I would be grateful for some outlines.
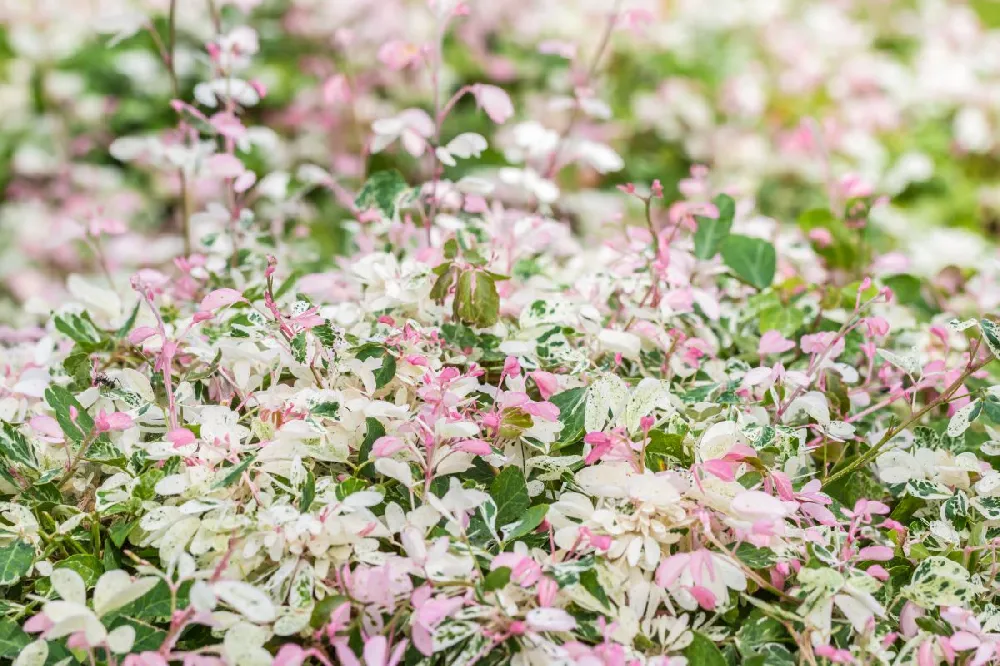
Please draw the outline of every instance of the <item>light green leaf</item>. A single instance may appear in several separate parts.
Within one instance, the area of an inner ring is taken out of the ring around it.
[[[719,194],[713,201],[718,211],[718,217],[712,218],[697,215],[697,229],[694,235],[695,257],[702,260],[710,259],[717,254],[721,245],[729,235],[735,212],[735,203],[731,197],[725,194]]]
[[[723,242],[721,250],[724,262],[737,276],[745,282],[761,290],[771,285],[775,276],[776,266],[776,254],[774,246],[770,243],[762,239],[739,235],[731,235]]]
[[[494,280],[489,274],[476,270],[463,271],[458,280],[453,306],[453,313],[456,318],[468,324],[481,328],[487,328],[494,325],[498,321],[500,301]]]

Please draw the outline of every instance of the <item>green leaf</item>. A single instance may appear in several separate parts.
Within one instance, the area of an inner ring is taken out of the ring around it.
[[[138,518],[133,520],[124,520],[113,523],[108,530],[111,540],[117,548],[121,548],[131,532],[139,522]]]
[[[893,291],[893,302],[912,307],[929,315],[933,315],[939,311],[937,305],[925,298],[923,293],[925,285],[924,281],[912,274],[899,274],[881,277],[881,281]]]
[[[731,235],[723,242],[721,250],[724,262],[741,280],[761,290],[771,285],[775,275],[776,267],[776,254],[774,246],[770,243],[762,239],[739,235]]]
[[[102,563],[96,556],[89,554],[78,554],[69,557],[55,564],[54,569],[64,568],[73,570],[80,575],[87,587],[91,587],[95,585],[98,579],[104,572],[104,567]]]
[[[497,505],[496,524],[500,526],[508,525],[520,519],[530,506],[530,501],[525,480],[520,469],[515,466],[508,466],[502,470],[493,481],[490,488],[490,495]]]
[[[444,302],[448,295],[452,286],[455,281],[455,271],[451,269],[451,265],[447,263],[448,269],[440,274],[435,281],[431,290],[430,295],[433,300],[440,304]]]
[[[94,421],[86,410],[66,388],[54,385],[46,389],[45,396],[47,402],[52,408],[63,432],[67,439],[81,445],[94,429]],[[107,434],[102,434],[94,439],[90,444],[85,456],[87,460],[118,465],[123,464],[124,459],[121,453],[111,442]],[[76,419],[73,418],[73,409],[76,413]]]
[[[655,472],[666,471],[676,464],[683,466],[689,466],[693,461],[690,454],[684,446],[684,435],[679,433],[668,433],[661,430],[651,430],[649,434],[649,440],[646,445],[645,452],[645,463],[647,468]]]
[[[375,208],[382,212],[388,218],[394,218],[399,201],[409,187],[402,175],[397,169],[373,173],[364,184],[356,198],[355,204],[358,209],[365,211]]]
[[[297,363],[305,363],[307,355],[306,343],[307,344],[305,331],[299,333],[289,342],[293,357]]]
[[[101,347],[105,341],[105,336],[92,320],[86,311],[81,314],[64,314],[54,318],[55,328],[78,344],[82,349],[93,350]]]
[[[6,619],[0,619],[0,658],[5,659],[13,659],[26,646],[34,640],[27,634],[13,621]]]
[[[71,393],[63,387],[53,385],[46,389],[45,394],[46,401],[52,408],[63,432],[68,439],[79,444],[93,430],[94,424],[93,420],[87,412]],[[76,410],[76,420],[72,419],[71,408]]]
[[[759,330],[761,334],[771,330],[776,330],[786,337],[791,336],[806,323],[808,316],[803,310],[790,306],[779,305],[762,310],[759,315]]]
[[[596,570],[592,569],[580,573],[580,585],[585,589],[604,606],[609,609],[611,608],[610,602],[604,589],[599,580]]]
[[[563,427],[559,434],[559,440],[553,444],[554,451],[572,444],[583,437],[585,433],[584,425],[587,387],[578,387],[561,392],[552,396],[549,401],[560,409],[559,420]]]
[[[519,517],[517,521],[509,525],[505,525],[501,524],[504,532],[504,541],[507,542],[513,541],[530,533],[538,527],[544,519],[549,507],[547,504],[542,504],[531,507]]]
[[[310,414],[315,417],[337,418],[340,410],[340,403],[334,401],[320,403],[312,407]]]
[[[300,513],[308,511],[314,500],[316,492],[316,487],[315,476],[311,470],[307,470],[306,475],[306,479],[302,485],[299,506]]]
[[[317,337],[324,346],[324,347],[331,348],[338,342],[340,337],[333,329],[329,323],[325,323],[311,329],[313,334]]]
[[[773,551],[767,548],[758,548],[747,542],[742,542],[736,549],[734,553],[738,559],[751,568],[756,569],[771,567],[779,560]]]
[[[492,591],[502,589],[509,583],[511,575],[511,570],[509,567],[501,566],[489,573],[484,580],[484,587],[486,591]]]
[[[359,466],[364,466],[360,475],[370,479],[376,478],[374,469],[370,466],[365,465],[370,459],[371,452],[375,441],[384,436],[386,431],[380,421],[373,417],[367,417],[365,422],[366,424],[366,430],[365,437],[359,450]]]
[[[694,253],[696,258],[703,260],[711,259],[717,254],[722,243],[729,236],[735,213],[735,202],[731,197],[725,194],[719,194],[713,201],[719,213],[717,218],[711,218],[697,215],[697,229],[694,236],[695,249]]]
[[[15,583],[30,570],[34,560],[35,553],[33,547],[25,541],[18,540],[0,549],[0,586],[9,586]]]
[[[292,289],[304,272],[302,269],[294,269],[274,293],[274,299],[279,299]]]
[[[357,359],[363,361],[372,358],[381,358],[382,364],[379,369],[374,372],[376,383],[376,389],[380,389],[389,383],[395,377],[397,365],[395,357],[391,354],[385,346],[377,344],[370,343],[362,346],[357,353]]]
[[[498,322],[500,302],[494,279],[486,273],[476,270],[468,270],[461,273],[455,295],[453,306],[453,313],[455,317],[466,323],[481,328],[489,328]]]
[[[795,666],[797,662],[796,658],[785,646],[775,643],[770,643],[760,646],[759,650],[751,656],[744,657],[743,666]]]
[[[727,662],[721,651],[713,641],[700,632],[692,632],[693,639],[689,646],[684,650],[684,655],[687,659],[689,664],[700,666],[728,666]]]
[[[227,472],[224,477],[215,483],[212,487],[212,490],[230,486],[237,481],[253,462],[256,458],[256,453],[245,458],[237,465],[229,467]]]
[[[470,518],[467,534],[470,542],[482,547],[492,541],[499,541],[499,537],[496,533],[496,516],[497,510],[496,503],[492,498],[488,498],[480,505]]]
[[[75,351],[66,357],[63,363],[63,367],[67,374],[73,379],[76,386],[79,390],[83,390],[89,387],[91,382],[91,371],[92,367],[89,353],[82,351]]]
[[[5,423],[0,423],[0,457],[15,465],[22,465],[37,470],[37,462],[33,446],[13,424]]]
[[[736,635],[737,646],[740,652],[745,658],[761,651],[765,645],[783,642],[789,638],[788,632],[780,622],[766,615],[758,609],[754,609],[741,625]]]
[[[120,618],[124,618],[148,620],[163,620],[169,618],[171,613],[171,597],[170,590],[165,581],[160,581],[146,594],[120,608],[111,611],[105,618],[109,620]],[[178,609],[186,608],[188,601],[187,593],[190,588],[190,584],[186,584],[181,587],[178,597]]]
[[[354,493],[363,490],[368,487],[367,483],[357,478],[349,477],[335,486],[335,495],[338,500],[342,500]]]
[[[838,268],[851,268],[857,260],[858,253],[855,244],[854,235],[850,229],[827,208],[816,208],[804,212],[799,218],[798,222],[799,226],[806,234],[816,229],[826,230],[832,238],[832,244],[813,243],[813,247],[817,254],[824,258],[831,267]]]

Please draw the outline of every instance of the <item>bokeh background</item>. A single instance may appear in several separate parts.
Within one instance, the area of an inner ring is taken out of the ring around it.
[[[932,278],[941,289],[957,289],[964,276],[953,264],[995,272],[994,239],[1000,224],[1000,2],[920,0],[469,0],[470,13],[444,41],[446,91],[473,82],[492,82],[512,93],[517,116],[497,133],[470,96],[459,101],[448,126],[496,137],[482,160],[459,163],[448,177],[504,166],[544,132],[572,132],[610,145],[618,155],[599,154],[558,171],[563,197],[555,213],[579,232],[593,231],[629,212],[616,184],[661,180],[669,200],[683,195],[681,188],[727,189],[756,215],[794,226],[806,210],[868,192],[885,199],[873,214],[871,235],[902,272]],[[122,271],[167,263],[180,252],[180,183],[168,147],[179,120],[170,99],[190,100],[208,68],[204,45],[221,29],[248,22],[260,35],[251,73],[269,92],[252,112],[251,157],[246,162],[257,174],[284,173],[295,184],[311,179],[313,164],[333,175],[333,181],[265,204],[267,224],[279,225],[288,242],[304,245],[311,269],[320,270],[350,248],[347,204],[368,173],[393,166],[415,183],[426,177],[427,163],[397,150],[368,155],[372,122],[411,107],[430,108],[431,84],[422,68],[406,65],[434,35],[426,2],[402,0],[183,0],[175,5],[175,82],[160,58],[169,34],[169,0],[0,0],[0,323],[13,328],[30,325],[61,300],[67,275],[98,271],[97,252]],[[188,194],[195,213],[216,195],[218,179],[192,180]],[[125,227],[96,249],[83,232],[96,221]],[[588,100],[583,115],[568,110],[573,92]]]

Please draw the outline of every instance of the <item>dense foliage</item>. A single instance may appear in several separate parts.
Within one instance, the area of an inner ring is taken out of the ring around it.
[[[147,666],[449,665],[716,666],[992,664],[1000,657],[1000,272],[989,236],[1000,200],[992,178],[1000,161],[1000,38],[989,3],[693,0],[330,1],[0,0],[0,178],[6,188],[0,218],[0,663]]]

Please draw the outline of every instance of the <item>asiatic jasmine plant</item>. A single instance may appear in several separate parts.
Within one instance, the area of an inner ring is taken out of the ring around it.
[[[150,39],[169,92],[168,125],[115,139],[107,149],[140,183],[157,184],[171,255],[133,269],[107,249],[131,230],[125,214],[80,205],[74,234],[95,269],[72,274],[44,320],[2,330],[0,354],[0,659],[21,666],[487,665],[672,666],[871,664],[983,664],[1000,662],[1000,414],[998,273],[973,262],[935,280],[905,272],[871,219],[888,204],[859,177],[829,180],[825,205],[804,212],[794,228],[754,214],[754,200],[715,184],[704,166],[679,183],[614,181],[629,160],[607,144],[611,111],[594,90],[613,33],[642,26],[649,12],[614,6],[595,51],[579,58],[571,43],[544,43],[542,52],[572,61],[572,92],[551,102],[567,113],[562,124],[533,121],[524,91],[512,95],[493,78],[458,82],[446,63],[456,37],[477,30],[475,3],[438,0],[419,6],[427,41],[385,40],[376,58],[407,93],[405,106],[359,93],[366,77],[346,66],[322,86],[324,102],[377,116],[360,132],[357,156],[329,170],[306,162],[267,170],[276,134],[257,122],[272,119],[266,73],[254,72],[261,38],[245,15],[258,1],[207,3],[210,38],[184,61],[176,30],[188,3],[170,2],[168,15],[102,25],[120,40]],[[624,212],[591,229],[568,214],[589,189],[617,199]],[[337,227],[343,254],[331,255],[313,241],[305,221]],[[338,147],[351,127],[332,122],[327,130]],[[313,216],[324,196],[339,217]]]

